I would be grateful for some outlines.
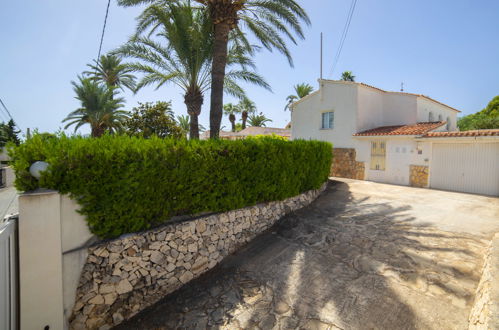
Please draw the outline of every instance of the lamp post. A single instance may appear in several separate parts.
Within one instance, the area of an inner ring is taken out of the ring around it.
[[[31,175],[35,178],[39,180],[42,172],[46,171],[49,165],[49,164],[43,161],[36,161],[30,166],[29,171]]]

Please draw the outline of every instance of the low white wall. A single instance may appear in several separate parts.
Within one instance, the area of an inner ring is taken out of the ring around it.
[[[19,254],[20,276],[20,319],[21,329],[42,329],[48,325],[51,330],[68,329],[67,321],[72,311],[80,275],[87,256],[87,249],[83,247],[96,240],[89,231],[83,216],[76,212],[78,205],[66,196],[60,195],[57,191],[43,190],[39,190],[23,194],[19,197]]]
[[[14,186],[15,178],[15,173],[12,167],[8,166],[9,167],[3,167],[2,170],[4,171],[3,174],[5,176],[4,181],[5,179],[5,187],[12,187]]]

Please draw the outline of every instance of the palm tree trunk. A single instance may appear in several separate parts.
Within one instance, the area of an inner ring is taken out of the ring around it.
[[[198,115],[193,114],[191,115],[190,116],[190,131],[189,136],[191,140],[198,139],[199,139],[199,132]]]
[[[230,25],[226,23],[220,23],[214,25],[214,40],[213,53],[212,72],[211,93],[210,116],[210,139],[218,139],[223,113],[223,98],[225,71],[227,62],[228,44],[228,37],[230,30]]]
[[[91,131],[91,137],[100,137],[104,134],[105,130],[105,129],[99,126],[92,126]]]
[[[229,116],[229,120],[231,123],[232,128],[232,132],[236,132],[236,122],[235,124],[236,118],[235,116],[232,112]]]
[[[246,124],[248,117],[248,113],[247,111],[243,111],[242,114],[242,129],[244,130],[246,128]]]
[[[188,90],[184,96],[184,102],[187,107],[187,111],[190,117],[190,131],[189,133],[190,139],[199,139],[199,132],[198,117],[200,114],[202,105],[204,101],[203,95],[198,86],[193,86]]]

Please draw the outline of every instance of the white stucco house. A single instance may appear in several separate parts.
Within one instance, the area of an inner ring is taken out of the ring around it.
[[[319,80],[321,89],[292,104],[291,139],[315,139],[333,142],[335,157],[331,175],[395,184],[415,186],[499,196],[499,130],[485,130],[461,132],[457,131],[457,114],[461,111],[424,95],[401,92],[390,92],[362,83],[326,80]]]

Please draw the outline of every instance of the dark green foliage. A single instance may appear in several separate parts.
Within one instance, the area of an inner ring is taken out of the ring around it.
[[[5,123],[0,123],[0,147],[4,147],[8,142],[11,142],[17,145],[21,144],[18,135],[20,132],[20,130],[16,129],[16,125],[14,121],[12,119]]]
[[[37,135],[11,150],[16,177],[16,187],[23,192],[41,187],[53,189],[68,194],[78,202],[92,232],[102,238],[116,237],[122,234],[144,230],[168,220],[171,216],[204,212],[220,212],[243,207],[266,201],[281,200],[318,187],[327,180],[331,163],[331,144],[324,142],[299,140],[290,142],[269,137],[230,141],[222,140],[196,141],[153,138],[147,139],[106,134],[100,139],[61,136],[57,138],[45,139]],[[50,163],[49,171],[43,174],[39,182],[31,177],[28,171],[30,165],[39,159]]]
[[[483,129],[499,129],[499,96],[495,96],[489,103],[486,108],[476,113],[460,118],[459,119],[457,125],[461,131]]]
[[[161,138],[172,137],[177,138],[181,138],[185,137],[181,128],[174,119],[174,114],[171,108],[171,102],[162,102],[161,101],[154,103],[140,103],[137,107],[133,108],[130,116],[124,123],[124,127],[125,133],[131,136],[140,136],[146,138],[148,138],[155,135]]]

